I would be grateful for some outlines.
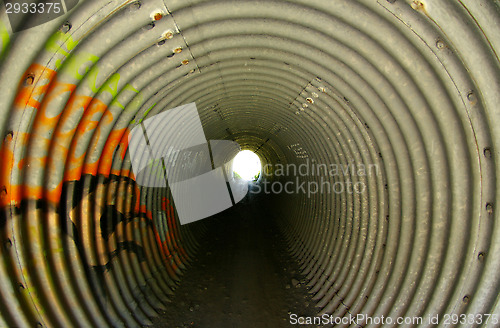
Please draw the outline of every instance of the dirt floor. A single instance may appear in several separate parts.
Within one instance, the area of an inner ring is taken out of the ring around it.
[[[313,315],[316,310],[305,285],[304,277],[299,274],[298,264],[289,257],[284,242],[265,209],[258,206],[260,202],[250,202],[246,200],[218,215],[211,218],[205,219],[210,229],[206,237],[202,242],[197,257],[185,273],[182,280],[165,312],[158,318],[153,319],[154,327],[243,328],[262,328],[297,327],[290,324],[289,312],[301,315]]]

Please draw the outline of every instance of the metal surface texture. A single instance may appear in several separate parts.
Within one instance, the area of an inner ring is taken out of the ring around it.
[[[180,226],[168,189],[139,187],[134,181],[127,145],[128,133],[143,120],[182,104],[195,102],[208,140],[236,140],[243,148],[255,151],[265,164],[335,163],[339,165],[377,165],[376,175],[340,174],[331,179],[364,183],[367,192],[355,193],[270,195],[279,224],[290,245],[291,254],[299,260],[320,312],[340,316],[363,313],[375,316],[427,317],[437,314],[497,314],[500,318],[500,242],[499,191],[500,107],[500,3],[496,0],[290,0],[286,1],[112,0],[108,1],[82,1],[66,15],[24,31],[12,33],[5,12],[0,15],[0,72],[1,170],[0,327],[138,327],[149,323],[173,292],[196,251],[199,238],[207,237],[203,225]],[[306,181],[318,181],[318,176],[308,175]],[[492,321],[483,327],[496,327]],[[460,327],[480,326],[466,323]]]

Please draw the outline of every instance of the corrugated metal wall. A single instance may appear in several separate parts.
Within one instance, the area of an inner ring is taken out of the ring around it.
[[[378,174],[336,174],[331,182],[364,184],[365,192],[272,195],[276,212],[293,254],[300,260],[321,313],[422,317],[438,314],[500,314],[500,220],[497,208],[500,101],[500,6],[497,0],[366,0],[214,1],[192,0],[105,1],[82,1],[69,13],[37,27],[14,33],[4,11],[0,16],[1,63],[0,69],[1,171],[0,326],[20,327],[121,326],[136,327],[146,323],[172,294],[204,233],[202,225],[179,225],[168,189],[139,187],[134,181],[127,145],[129,131],[147,117],[185,103],[196,102],[208,139],[230,139],[258,153],[266,164],[335,163],[339,165],[375,165]],[[307,175],[307,182],[320,182],[318,176]],[[499,327],[491,319],[485,327]],[[480,326],[465,322],[462,327]]]

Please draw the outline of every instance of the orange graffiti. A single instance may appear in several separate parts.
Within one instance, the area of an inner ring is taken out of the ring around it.
[[[15,107],[19,109],[23,109],[28,106],[38,109],[40,105],[39,98],[47,92],[49,84],[56,72],[46,67],[36,64],[32,64],[27,70],[18,86],[18,92],[15,98],[14,103]]]

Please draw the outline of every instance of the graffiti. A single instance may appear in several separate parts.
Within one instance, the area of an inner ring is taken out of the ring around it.
[[[4,58],[5,55],[8,49],[8,48],[10,41],[10,36],[6,27],[4,23],[0,20],[0,39],[1,43],[0,50],[0,59]]]
[[[89,291],[103,308],[109,306],[109,286],[114,270],[125,270],[123,274],[137,277],[140,286],[146,286],[146,280],[155,275],[151,270],[159,258],[169,276],[175,280],[188,256],[183,247],[174,209],[167,196],[153,204],[148,198],[148,189],[137,186],[133,173],[123,164],[127,159],[129,127],[116,125],[117,117],[124,111],[136,111],[143,103],[142,95],[130,83],[120,87],[121,75],[116,73],[109,77],[101,86],[98,82],[99,69],[95,64],[99,58],[91,54],[72,55],[71,51],[79,44],[72,38],[58,32],[46,43],[46,50],[54,53],[56,71],[48,67],[34,63],[26,70],[18,84],[18,92],[12,104],[12,117],[0,148],[0,229],[5,230],[9,223],[24,217],[33,225],[39,217],[48,217],[59,223],[57,228],[52,228],[54,237],[62,235],[70,244],[60,241],[60,252],[69,245],[74,248],[86,279],[93,288]],[[21,277],[37,312],[41,314],[43,310],[29,272],[37,271],[41,264],[30,261],[35,257],[22,257],[11,266],[20,270],[12,276]],[[83,77],[87,88],[98,95],[93,97],[80,93],[78,83]],[[31,125],[16,124],[18,117],[30,117]],[[126,107],[121,97],[125,94],[134,95]],[[124,256],[136,265],[119,266]],[[6,232],[1,239],[4,244],[10,232]],[[45,241],[35,239],[41,246]],[[145,116],[155,105],[146,110]],[[110,98],[109,105],[103,100]],[[94,152],[100,156],[91,156]]]

